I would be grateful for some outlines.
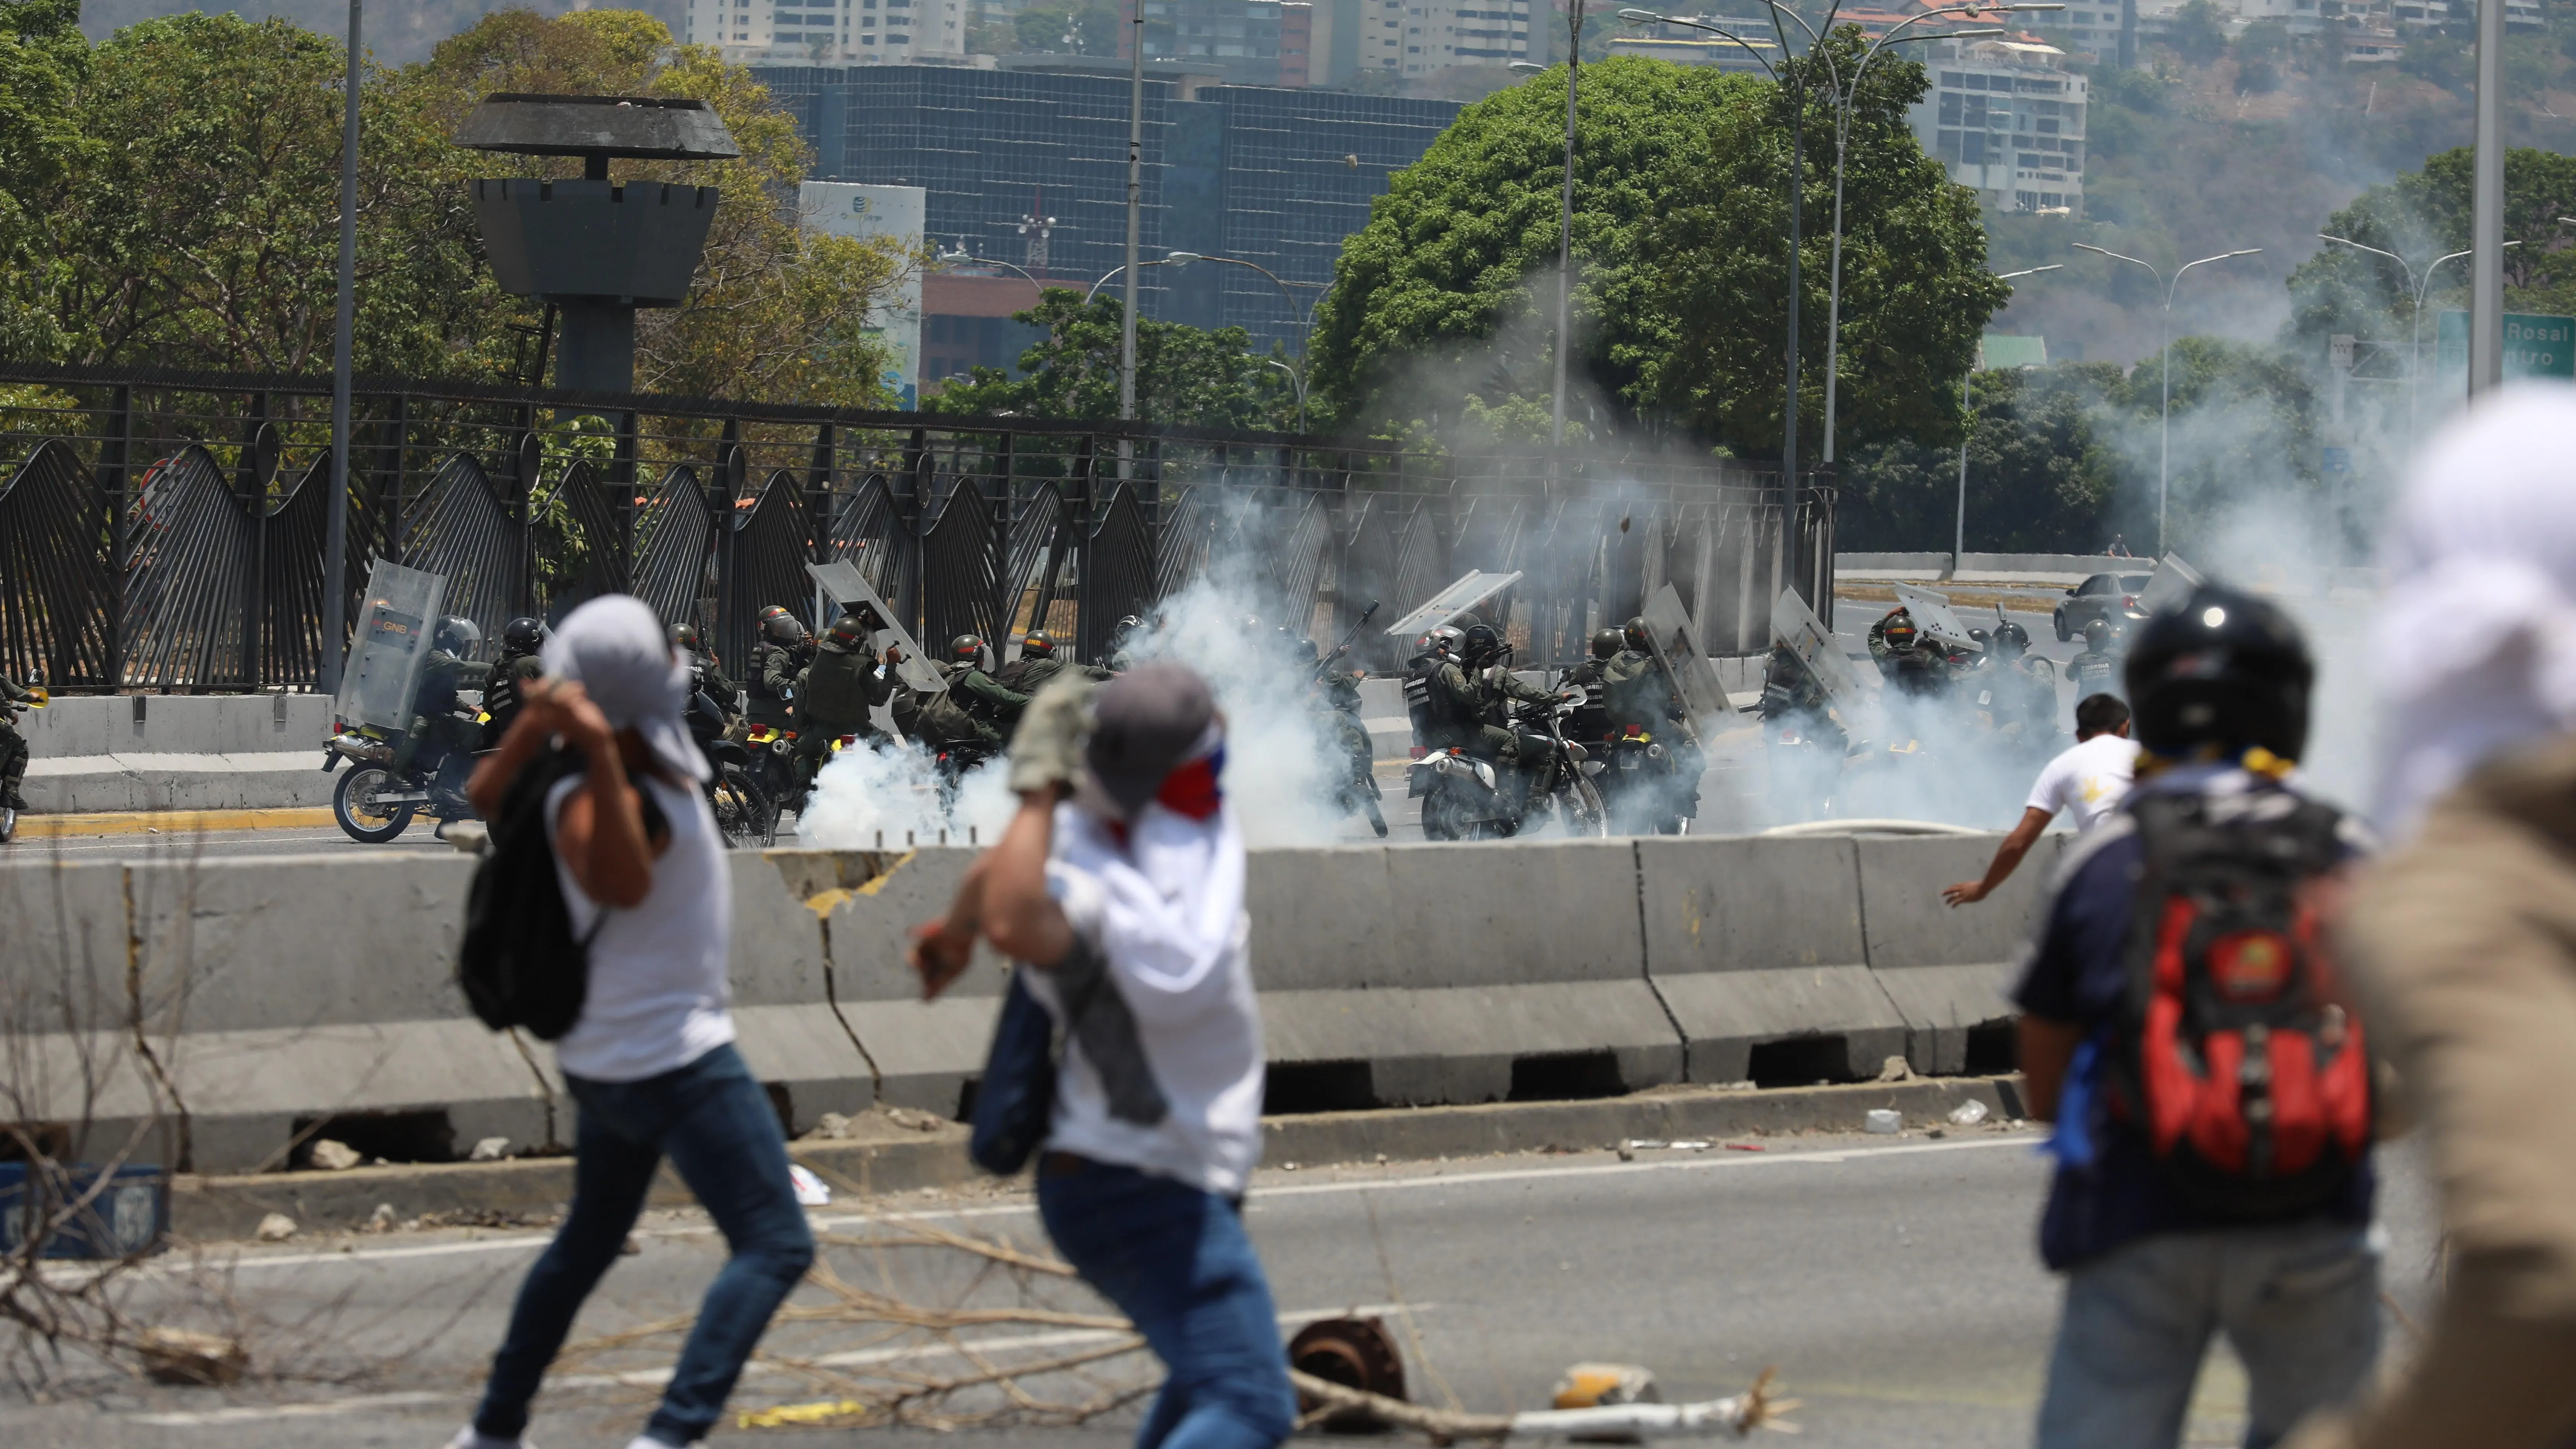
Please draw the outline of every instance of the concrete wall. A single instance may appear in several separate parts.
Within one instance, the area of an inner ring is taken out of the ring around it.
[[[327,696],[283,693],[217,696],[103,696],[57,697],[47,708],[24,713],[20,726],[37,758],[142,753],[193,754],[240,754],[276,751],[307,751],[317,763],[331,730],[333,701]]]
[[[1776,839],[1744,837],[1264,850],[1252,855],[1249,909],[1276,1108],[1288,1110],[1610,1095],[1666,1083],[1860,1079],[1901,1054],[1921,1073],[1966,1070],[1974,1031],[2005,1020],[2012,964],[2039,911],[2059,841],[2048,837],[2003,893],[1964,912],[1940,904],[1939,886],[1981,873],[1995,838]],[[311,1135],[404,1142],[415,1156],[459,1155],[489,1135],[521,1147],[567,1141],[572,1123],[551,1051],[473,1021],[451,979],[470,863],[458,857],[334,856],[0,866],[0,946],[9,966],[0,1019],[15,1065],[8,1088],[33,1122],[91,1125],[86,1151],[114,1149],[132,1132],[157,1133],[143,1155],[212,1172],[289,1163]],[[743,852],[732,855],[733,987],[740,1048],[794,1130],[881,1103],[958,1115],[981,1065],[1004,976],[987,960],[939,1002],[924,1004],[902,956],[907,930],[941,912],[973,856],[952,847],[903,853]]]
[[[1959,556],[1954,570],[1952,555],[1946,552],[1922,553],[1856,553],[1835,555],[1837,579],[1917,579],[1970,578],[2075,582],[2096,573],[2115,571],[2147,572],[2154,567],[2153,559],[2122,559],[2104,555],[2007,554],[1966,553]]]

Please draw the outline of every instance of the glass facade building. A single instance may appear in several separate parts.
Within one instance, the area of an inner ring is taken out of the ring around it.
[[[1195,85],[1149,77],[1145,86],[1140,256],[1150,261],[1177,250],[1252,263],[1276,275],[1285,288],[1249,267],[1215,262],[1144,267],[1139,280],[1142,314],[1204,327],[1243,325],[1261,351],[1277,340],[1298,351],[1310,306],[1330,280],[1344,238],[1367,223],[1371,201],[1455,119],[1458,103],[1273,87]],[[1128,81],[1094,74],[909,67],[761,67],[754,72],[793,113],[817,156],[813,179],[921,186],[928,192],[925,231],[936,247],[1029,269],[1051,284],[1085,290],[1121,265],[1124,243]]]

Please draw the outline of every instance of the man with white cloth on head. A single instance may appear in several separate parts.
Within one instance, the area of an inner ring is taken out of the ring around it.
[[[1009,782],[1022,804],[998,843],[971,867],[946,918],[918,929],[911,961],[933,997],[964,972],[978,936],[1029,968],[1029,991],[1065,1029],[1049,1126],[1037,1167],[1037,1201],[1049,1236],[1081,1275],[1131,1319],[1170,1373],[1138,1436],[1139,1449],[1268,1449],[1291,1434],[1296,1416],[1270,1290],[1241,1223],[1241,1199],[1258,1155],[1264,1057],[1247,949],[1246,850],[1220,787],[1224,726],[1206,682],[1184,665],[1160,660],[1140,665],[1095,688],[1087,679],[1059,675],[1031,703],[1012,742]]]
[[[2388,750],[2378,822],[2401,846],[2360,881],[2339,936],[2382,1048],[2391,1052],[2415,1113],[2428,1126],[2447,1248],[2445,1297],[2418,1355],[2380,1398],[2355,1416],[2309,1423],[2288,1442],[2298,1449],[2545,1449],[2576,1430],[2576,1090],[2576,629],[2576,389],[2542,384],[2484,396],[2426,445],[2393,512],[2381,555],[2388,577],[2378,637]]]

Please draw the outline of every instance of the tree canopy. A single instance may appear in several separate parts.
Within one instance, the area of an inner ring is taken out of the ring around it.
[[[1601,432],[1670,431],[1747,456],[1777,456],[1785,392],[1787,203],[1793,94],[1763,80],[1616,56],[1584,70],[1579,111],[1574,230],[1577,416]],[[1562,69],[1474,104],[1375,204],[1369,225],[1345,244],[1334,287],[1318,308],[1313,348],[1314,410],[1347,427],[1448,430],[1471,414],[1546,404],[1550,391],[1566,79]],[[1927,83],[1919,65],[1883,57],[1866,71],[1851,128],[1847,167],[1840,437],[1847,446],[1900,435],[1935,444],[1959,436],[1956,379],[1971,365],[1977,335],[2009,289],[1987,276],[1976,204],[1915,143],[1903,114]],[[1802,253],[1802,433],[1820,440],[1834,145],[1828,75],[1857,61],[1857,31],[1835,34],[1805,93],[1805,243]]]
[[[1047,288],[1035,308],[1013,315],[1016,321],[1045,328],[1047,333],[1018,359],[1018,372],[981,366],[924,400],[924,409],[942,413],[1058,419],[1117,417],[1123,302],[1106,290],[1087,304],[1069,288]],[[1264,358],[1248,351],[1248,332],[1238,326],[1209,330],[1140,317],[1137,330],[1137,416],[1158,423],[1245,429],[1289,429],[1295,421],[1295,385],[1282,352]]]
[[[2505,241],[2504,263],[2508,309],[2553,314],[2576,314],[2576,258],[2564,250],[2567,233],[2559,218],[2576,213],[2576,158],[2533,148],[2513,148],[2505,156]],[[2426,264],[2470,245],[2473,152],[2464,147],[2430,156],[2422,169],[2369,189],[2327,219],[2323,232],[2403,257],[2420,284]],[[2291,273],[2292,335],[2305,348],[2320,349],[2333,333],[2385,339],[2407,339],[2414,323],[2415,298],[2403,268],[2385,258],[2328,243]],[[2425,305],[2428,312],[2463,307],[2470,276],[2466,257],[2435,272]]]
[[[0,310],[0,352],[82,362],[310,373],[328,364],[333,321],[344,54],[340,42],[282,21],[190,12],[132,25],[92,47],[72,25],[72,0],[0,0]],[[577,174],[578,160],[489,155],[455,148],[447,139],[482,96],[504,90],[705,98],[724,119],[745,154],[723,163],[614,162],[612,179],[717,185],[723,198],[687,305],[639,317],[637,385],[646,390],[859,404],[884,402],[882,349],[865,331],[866,314],[918,260],[887,246],[803,232],[790,202],[809,160],[789,115],[743,70],[706,48],[676,46],[662,22],[637,11],[593,10],[552,20],[518,8],[491,13],[414,66],[362,71],[356,365],[363,372],[503,380],[524,367],[539,305],[498,292],[474,226],[468,185],[474,176]]]

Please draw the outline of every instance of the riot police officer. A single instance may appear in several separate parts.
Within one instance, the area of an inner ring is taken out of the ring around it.
[[[1608,666],[1623,650],[1623,630],[1605,627],[1591,635],[1588,657],[1565,675],[1563,687],[1584,690],[1585,700],[1569,717],[1564,731],[1570,739],[1586,743],[1607,739],[1613,731],[1608,703]]]
[[[1672,679],[1653,653],[1650,627],[1642,617],[1632,617],[1621,630],[1623,649],[1605,667],[1607,706],[1614,735],[1634,725],[1664,745],[1671,775],[1673,815],[1684,821],[1695,819],[1699,800],[1698,784],[1705,770],[1705,761],[1687,710]]]
[[[730,715],[735,709],[736,686],[723,674],[715,657],[702,648],[700,632],[693,622],[684,621],[672,626],[671,637],[675,649],[681,651],[691,668],[696,687],[714,698],[720,710]]]
[[[1480,622],[1463,630],[1456,659],[1442,667],[1439,684],[1460,716],[1466,749],[1477,755],[1514,764],[1523,778],[1523,802],[1544,786],[1555,761],[1554,743],[1546,737],[1508,729],[1508,708],[1513,702],[1554,706],[1562,696],[1525,683],[1504,666],[1504,648],[1498,631]]]
[[[459,716],[459,690],[483,690],[492,667],[465,657],[483,642],[481,629],[471,620],[451,614],[438,619],[413,704],[413,721],[396,751],[392,766],[397,775],[407,772],[425,748],[435,757],[457,750],[471,751],[482,735],[479,723]]]
[[[890,680],[876,670],[869,650],[870,622],[856,612],[844,612],[819,642],[812,662],[795,680],[795,705],[799,726],[795,757],[802,778],[810,782],[836,739],[848,735],[864,735],[871,731],[870,711],[890,698]]]
[[[485,685],[482,712],[487,718],[475,748],[479,751],[495,748],[523,703],[528,687],[543,675],[538,655],[543,643],[544,627],[536,618],[523,616],[510,619],[502,631],[500,653],[493,665]]]
[[[1063,655],[1059,645],[1046,630],[1032,630],[1025,636],[1019,657],[994,673],[993,679],[1005,689],[1034,698],[1040,687],[1066,669],[1077,669],[1098,683],[1111,677],[1110,671],[1093,666],[1080,665]]]
[[[2049,661],[2029,653],[2029,634],[2018,622],[2001,621],[1990,639],[1989,663],[1980,673],[1980,681],[1990,698],[1986,702],[1997,731],[2018,735],[2026,745],[2045,746],[2053,742],[2058,733],[2054,725],[2057,693],[2055,668]]]
[[[805,666],[811,650],[803,622],[785,607],[772,605],[762,610],[744,690],[747,697],[746,719],[752,724],[783,732],[794,728],[793,703],[795,677]]]
[[[968,715],[1006,740],[1029,701],[1030,695],[1004,687],[980,667],[986,645],[979,635],[966,633],[955,636],[950,643],[951,668],[946,672],[950,686],[947,692]]]
[[[1319,721],[1346,763],[1346,775],[1337,793],[1344,815],[1356,810],[1365,815],[1380,838],[1389,832],[1378,802],[1381,795],[1374,774],[1375,747],[1362,718],[1363,701],[1358,686],[1363,674],[1339,667],[1339,659],[1318,659],[1319,649],[1312,639],[1297,639],[1292,654],[1312,675],[1312,708],[1321,717]]]
[[[1132,613],[1119,617],[1110,634],[1107,668],[1110,673],[1126,672],[1135,662],[1135,651],[1146,629],[1146,621],[1140,616]]]
[[[24,737],[16,728],[20,705],[43,704],[45,699],[40,680],[36,687],[22,687],[5,675],[0,675],[0,807],[23,812],[28,808],[21,792],[23,778],[31,759],[31,751]]]
[[[2087,648],[2068,663],[2067,674],[2075,682],[2077,703],[2092,695],[2105,693],[2125,699],[2122,678],[2125,661],[2125,641],[2118,630],[2107,620],[2096,618],[2084,625],[2083,635]]]

